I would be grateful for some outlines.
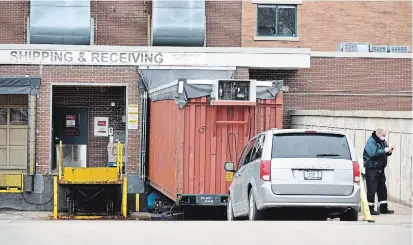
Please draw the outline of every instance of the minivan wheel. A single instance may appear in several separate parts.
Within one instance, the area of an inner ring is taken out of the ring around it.
[[[232,203],[231,197],[229,194],[227,204],[227,220],[230,221],[234,221],[235,219],[233,212]]]
[[[349,210],[341,215],[340,220],[343,221],[358,221],[359,211],[358,209],[352,208],[350,209],[352,210]]]
[[[260,210],[257,209],[255,199],[253,194],[251,190],[249,196],[249,214],[248,216],[250,221],[259,220],[261,219],[261,214]]]

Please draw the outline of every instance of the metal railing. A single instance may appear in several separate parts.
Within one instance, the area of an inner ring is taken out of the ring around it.
[[[117,147],[117,164],[116,164],[119,176],[120,176],[120,180],[122,178],[123,170],[123,146],[118,140]]]
[[[119,179],[122,179],[123,173],[123,147],[125,146],[118,141],[117,146],[117,165],[116,163],[117,170],[119,177]],[[58,175],[59,179],[61,179],[63,175],[63,148],[62,141],[60,141],[59,146],[59,157],[60,155],[58,166]]]

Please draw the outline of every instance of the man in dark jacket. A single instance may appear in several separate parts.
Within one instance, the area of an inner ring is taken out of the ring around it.
[[[391,155],[394,147],[389,147],[385,139],[387,134],[386,130],[382,128],[378,128],[367,141],[364,150],[363,156],[365,171],[366,182],[367,192],[367,200],[369,205],[370,211],[372,215],[377,215],[381,213],[388,214],[393,214],[394,211],[388,209],[387,197],[386,178],[384,170],[387,165],[387,157]],[[376,191],[378,196],[379,206],[378,211],[375,211],[374,208],[375,197]]]

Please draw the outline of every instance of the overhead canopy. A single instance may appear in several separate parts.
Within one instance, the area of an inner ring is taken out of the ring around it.
[[[40,78],[32,77],[0,77],[0,94],[31,94],[31,95],[35,94],[39,94],[40,88]]]
[[[150,91],[163,85],[166,85],[173,81],[183,78],[190,80],[203,79],[209,80],[218,79],[229,79],[234,78],[235,74],[235,70],[206,70],[198,69],[194,70],[190,69],[149,69],[147,70],[140,70],[141,80],[147,88]],[[170,87],[160,91],[156,93],[149,93],[149,96],[152,101],[174,99],[175,97],[176,87]],[[193,96],[200,97],[205,95],[199,94],[201,91],[195,92]]]
[[[140,81],[141,87],[145,87],[148,91],[149,98],[153,101],[170,100],[175,100],[180,109],[187,103],[188,99],[210,96],[213,89],[213,84],[192,84],[186,81],[195,80],[208,80],[231,79],[235,79],[235,70],[187,70],[173,69],[167,70],[150,69],[146,70],[140,70]],[[272,86],[257,86],[256,91],[256,99],[274,99],[283,85],[283,81],[273,81]],[[178,80],[185,80],[183,87],[185,93],[179,94],[177,93]]]

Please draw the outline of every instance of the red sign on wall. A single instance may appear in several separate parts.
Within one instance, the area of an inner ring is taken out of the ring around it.
[[[106,126],[106,121],[98,121],[97,124],[99,126]]]

